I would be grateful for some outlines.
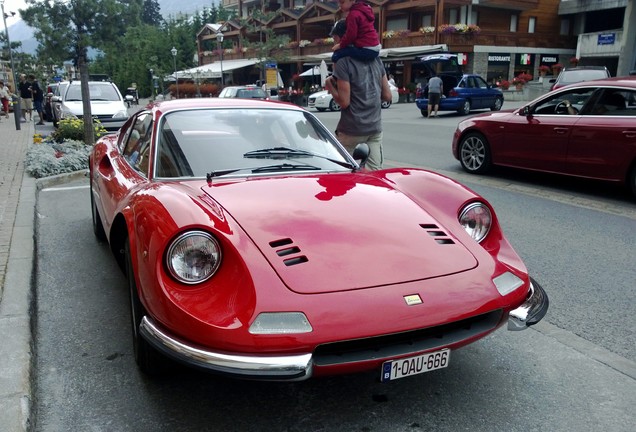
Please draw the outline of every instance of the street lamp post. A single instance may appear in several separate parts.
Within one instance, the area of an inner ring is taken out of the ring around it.
[[[177,73],[176,62],[177,49],[174,46],[171,50],[171,52],[173,56],[173,62],[175,79],[176,83],[176,87],[177,99],[179,98],[179,86]]]
[[[151,90],[152,100],[154,101],[156,97],[155,91],[155,87],[154,82],[155,84],[154,74],[154,70],[151,68],[149,69],[151,81]]]
[[[7,14],[6,16],[4,9],[4,4],[5,0],[0,0],[0,8],[2,13],[6,39],[7,47],[9,52],[10,58],[11,73],[13,74],[13,80],[14,88],[12,89],[18,96],[18,103],[14,105],[14,117],[16,130],[21,130],[21,126],[20,122],[21,116],[21,109],[19,93],[18,87],[18,77],[15,69],[11,47],[10,38],[6,21]]]
[[[219,46],[220,61],[221,77],[221,87],[224,87],[223,65],[223,49],[222,44],[224,36],[222,32],[218,32],[216,36],[217,41]]]
[[[198,70],[195,73],[195,77],[197,88],[197,97],[200,98],[201,96],[200,88],[201,72],[202,71]]]

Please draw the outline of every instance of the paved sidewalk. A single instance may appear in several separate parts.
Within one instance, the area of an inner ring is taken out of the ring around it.
[[[31,384],[30,369],[32,358],[30,309],[32,305],[32,280],[34,256],[34,213],[36,189],[35,179],[25,173],[24,161],[28,147],[32,144],[35,131],[34,122],[22,123],[17,131],[13,113],[8,120],[3,117],[0,121],[0,430],[8,432],[26,431],[29,426],[31,400]]]

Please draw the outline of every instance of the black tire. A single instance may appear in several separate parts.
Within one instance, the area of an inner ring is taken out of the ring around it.
[[[381,103],[381,107],[382,109],[386,109],[390,107],[392,104],[392,102],[390,101],[382,101]]]
[[[96,206],[92,190],[92,181],[89,189],[91,205],[93,231],[95,236],[99,242],[103,242],[107,240],[107,237],[102,223],[101,218],[96,207]]]
[[[130,308],[132,328],[132,334],[134,354],[135,361],[141,371],[148,375],[159,375],[165,372],[167,360],[142,337],[140,333],[140,325],[142,319],[147,313],[139,298],[137,287],[133,271],[129,240],[127,237],[124,242],[124,247],[126,270],[130,299]]]
[[[423,117],[428,117],[428,113],[427,110],[421,109],[421,113]]]
[[[463,115],[467,115],[470,113],[471,107],[471,103],[469,100],[465,100],[462,106],[458,109],[458,113]]]
[[[460,163],[463,169],[469,173],[480,174],[487,172],[491,167],[491,153],[487,139],[481,133],[471,132],[464,136],[460,141],[458,150]]]
[[[318,110],[316,111],[323,112],[327,110],[324,108],[315,108]]]
[[[333,112],[340,111],[341,107],[340,106],[336,101],[332,99],[330,102],[329,107],[330,111],[335,111]]]
[[[500,97],[496,98],[494,105],[491,107],[491,111],[499,111],[502,109],[503,103],[503,98],[498,98]]]
[[[634,198],[636,198],[636,164],[634,164],[634,165],[631,169],[628,175],[628,185]]]

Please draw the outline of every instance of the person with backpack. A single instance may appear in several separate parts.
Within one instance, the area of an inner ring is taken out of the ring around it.
[[[29,75],[28,79],[31,83],[31,90],[33,105],[33,107],[39,116],[39,121],[36,125],[44,125],[44,110],[43,106],[44,98],[44,93],[37,80],[34,75]]]

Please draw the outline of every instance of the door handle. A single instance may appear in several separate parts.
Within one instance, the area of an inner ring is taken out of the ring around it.
[[[555,133],[560,134],[564,134],[568,132],[569,130],[569,128],[563,127],[554,127],[554,129]]]

